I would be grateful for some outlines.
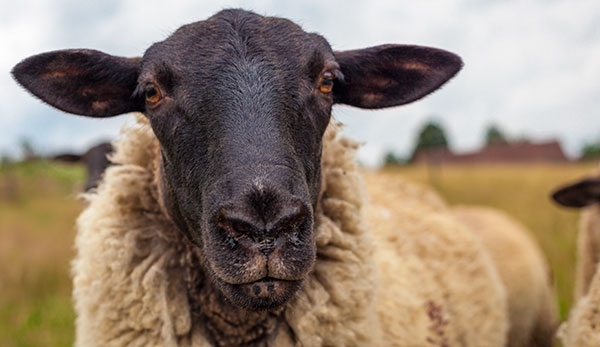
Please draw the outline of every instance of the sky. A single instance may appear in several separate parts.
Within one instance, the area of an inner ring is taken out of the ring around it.
[[[393,151],[402,157],[410,155],[420,128],[431,118],[440,123],[446,131],[452,149],[458,152],[472,151],[482,146],[485,129],[493,123],[513,138],[526,136],[538,142],[558,137],[569,156],[576,156],[584,144],[600,140],[600,0],[476,0],[378,1],[338,0],[280,1],[114,0],[95,1],[69,0],[0,0],[0,93],[4,100],[0,104],[0,154],[18,155],[22,139],[28,139],[37,150],[45,154],[68,151],[81,151],[98,142],[116,137],[127,115],[103,120],[68,115],[43,104],[17,85],[10,75],[11,68],[22,59],[41,52],[70,48],[90,48],[121,56],[139,56],[154,42],[162,40],[183,24],[204,19],[224,8],[243,8],[267,15],[286,17],[301,25],[306,31],[321,33],[336,50],[354,49],[386,43],[418,44],[446,49],[461,56],[465,64],[463,70],[440,90],[410,105],[375,111],[362,110],[347,106],[335,106],[333,113],[336,119],[346,124],[344,133],[364,143],[358,154],[363,164],[376,165],[386,151]]]

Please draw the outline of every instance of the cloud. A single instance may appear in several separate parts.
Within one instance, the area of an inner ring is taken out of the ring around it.
[[[151,43],[163,39],[184,23],[203,19],[225,7],[245,7],[266,14],[287,17],[299,23],[308,31],[321,32],[338,51],[389,42],[410,43],[441,47],[459,53],[466,63],[463,71],[443,89],[413,105],[381,111],[367,111],[341,106],[335,109],[336,118],[347,124],[346,133],[367,143],[359,153],[362,162],[373,163],[389,148],[405,156],[410,154],[418,128],[430,117],[438,119],[447,129],[452,147],[458,150],[472,150],[481,144],[485,127],[494,122],[513,135],[529,134],[537,140],[558,136],[572,155],[586,142],[600,138],[600,80],[600,2],[593,0],[569,1],[516,0],[502,1],[467,0],[463,1],[368,1],[348,0],[285,2],[270,0],[205,2],[191,1],[122,1],[84,2],[73,0],[25,0],[6,3],[0,16],[0,46],[5,48],[0,56],[0,92],[6,100],[0,104],[0,152],[15,152],[20,138],[27,136],[47,151],[71,146],[81,148],[99,138],[117,134],[120,120],[92,120],[63,115],[33,99],[9,78],[10,68],[22,58],[39,52],[64,48],[89,47],[124,56],[140,55]]]

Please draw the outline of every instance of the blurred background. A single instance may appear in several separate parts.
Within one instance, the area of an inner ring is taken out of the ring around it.
[[[84,206],[76,197],[85,187],[86,171],[83,163],[65,163],[66,154],[82,154],[96,144],[114,139],[127,116],[104,119],[91,119],[64,114],[41,103],[17,85],[10,76],[10,69],[22,59],[41,52],[67,48],[91,48],[122,56],[140,56],[151,43],[162,40],[183,24],[207,18],[222,8],[239,7],[263,14],[287,17],[310,31],[322,33],[336,50],[353,49],[385,43],[407,43],[438,47],[458,53],[466,63],[461,73],[440,91],[412,105],[380,111],[366,111],[344,106],[335,106],[334,117],[345,124],[344,133],[364,143],[357,156],[364,168],[402,175],[436,188],[451,204],[465,203],[494,206],[505,210],[529,228],[542,247],[554,271],[560,315],[564,319],[571,304],[578,212],[557,208],[548,198],[553,188],[594,172],[600,158],[600,3],[596,0],[552,1],[543,0],[383,1],[334,0],[326,1],[171,1],[109,0],[94,2],[67,0],[2,0],[0,19],[0,92],[4,99],[0,104],[0,346],[64,346],[72,344],[74,316],[70,295],[69,261],[73,256],[74,220]],[[61,155],[62,162],[52,159]]]

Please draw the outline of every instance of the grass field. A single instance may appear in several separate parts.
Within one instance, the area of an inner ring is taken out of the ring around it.
[[[73,255],[74,220],[84,205],[75,198],[85,176],[82,167],[36,162],[0,166],[0,346],[72,346],[74,316],[70,295],[69,262]],[[433,186],[452,204],[477,204],[498,207],[510,213],[529,228],[544,250],[553,268],[561,317],[565,317],[571,304],[575,246],[578,212],[557,208],[548,198],[550,190],[560,184],[578,178],[593,170],[596,164],[572,164],[564,165],[443,167],[434,170],[411,166],[384,169],[380,173],[382,179],[392,179],[399,175]]]
[[[73,322],[75,317],[71,301],[71,283],[69,273],[69,261],[73,257],[74,221],[83,205],[76,197],[85,175],[83,168],[76,166],[59,165],[42,162],[29,162],[0,167],[0,346],[71,346],[73,342]]]

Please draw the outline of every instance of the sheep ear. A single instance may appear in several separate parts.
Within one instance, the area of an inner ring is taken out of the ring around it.
[[[65,153],[66,154],[61,154],[53,156],[52,159],[53,160],[62,162],[73,163],[81,161],[82,157],[82,156],[77,154]]]
[[[67,112],[75,114],[93,117],[109,117],[124,113],[143,110],[144,102],[138,98],[131,98],[137,84],[137,80],[140,69],[140,58],[126,58],[113,56],[94,50],[62,50],[44,53],[27,58],[15,66],[12,71],[13,76],[20,84],[34,95],[50,105]]]
[[[552,198],[558,203],[563,206],[579,208],[600,202],[600,179],[585,179],[576,183],[559,189],[552,194]]]
[[[334,85],[334,98],[336,102],[364,108],[381,108],[405,104],[419,99],[437,89],[457,73],[462,68],[462,60],[455,54],[442,50],[428,47],[404,45],[382,45],[363,49],[335,52],[335,58],[344,76],[343,80],[336,81]]]

